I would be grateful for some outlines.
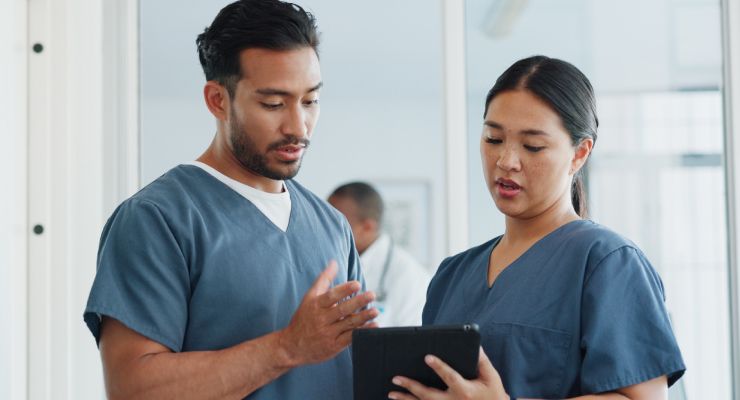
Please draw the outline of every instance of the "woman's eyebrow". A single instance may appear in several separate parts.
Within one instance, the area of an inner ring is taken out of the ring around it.
[[[518,133],[529,136],[550,136],[547,132],[541,130],[535,129],[526,129],[518,132]],[[502,124],[493,121],[487,120],[484,121],[484,125],[494,129],[501,130],[505,130]]]

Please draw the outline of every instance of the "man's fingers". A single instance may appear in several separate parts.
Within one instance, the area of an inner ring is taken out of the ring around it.
[[[351,296],[361,290],[361,284],[357,281],[349,281],[330,289],[319,296],[319,305],[323,308],[328,308]]]
[[[351,314],[341,320],[336,322],[340,327],[342,331],[348,330],[352,330],[364,326],[368,322],[373,320],[379,315],[379,311],[375,308],[371,308],[369,309],[363,310],[357,313]]]
[[[440,359],[432,355],[426,355],[425,360],[426,364],[430,366],[445,383],[449,388],[455,388],[463,384],[465,380],[460,374]]]
[[[355,312],[360,309],[364,308],[375,300],[375,292],[369,291],[360,294],[338,304],[336,306],[331,312],[330,316],[332,321],[340,319]]]
[[[371,329],[378,328],[379,326],[379,324],[377,322],[371,321],[364,324],[364,325],[356,329]]]
[[[349,316],[342,320],[335,323],[335,328],[340,329],[336,341],[343,347],[349,345],[351,342],[353,329],[359,329],[376,328],[378,327],[377,323],[371,321],[379,315],[379,311],[375,308],[371,308]]]
[[[308,290],[308,294],[315,296],[322,295],[328,291],[337,273],[337,265],[335,260],[331,260],[326,267],[317,278],[314,282],[310,289]]]

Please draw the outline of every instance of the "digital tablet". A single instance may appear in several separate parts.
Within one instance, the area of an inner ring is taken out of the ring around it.
[[[446,390],[446,385],[424,361],[424,357],[428,354],[436,355],[467,379],[475,379],[478,375],[477,367],[479,352],[480,336],[477,324],[364,329],[353,330],[352,348],[354,400],[371,400],[386,399],[390,391],[408,392],[404,389],[392,384],[391,380],[394,376],[401,375],[418,381],[428,386]]]

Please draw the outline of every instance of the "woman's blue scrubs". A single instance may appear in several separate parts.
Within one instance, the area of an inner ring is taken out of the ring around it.
[[[490,289],[487,284],[489,258],[500,237],[444,260],[430,284],[423,316],[423,325],[476,322],[480,327],[483,348],[502,378],[506,390],[512,397],[561,398],[610,391],[666,375],[670,385],[679,379],[685,368],[665,307],[662,281],[642,252],[631,242],[602,226],[588,220],[578,220],[562,226],[539,241],[501,272]]]

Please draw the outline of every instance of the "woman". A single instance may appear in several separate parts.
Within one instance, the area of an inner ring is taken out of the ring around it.
[[[450,387],[444,393],[404,377],[394,377],[394,383],[412,393],[390,392],[389,399],[510,399],[519,398],[552,399],[667,399],[667,387],[680,378],[685,369],[665,308],[662,281],[641,251],[632,242],[587,219],[581,172],[596,141],[597,121],[592,87],[586,77],[570,63],[537,55],[514,63],[496,82],[486,98],[481,154],[486,182],[497,208],[507,217],[504,235],[443,261],[429,287],[423,317],[424,325],[476,322],[480,326],[482,342],[478,379],[467,381],[440,360],[428,355],[426,361]]]

